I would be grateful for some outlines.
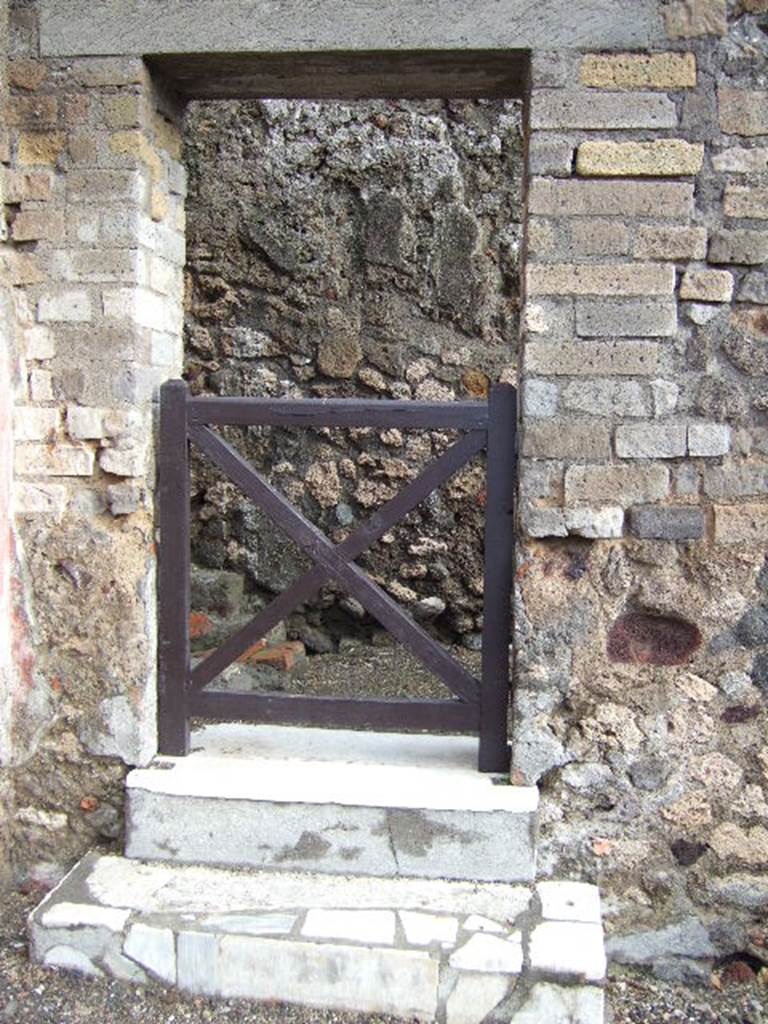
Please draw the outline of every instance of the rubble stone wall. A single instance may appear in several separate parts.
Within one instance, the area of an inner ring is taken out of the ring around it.
[[[514,100],[400,102],[382,100],[345,103],[282,101],[193,104],[185,121],[186,158],[189,171],[186,372],[195,392],[283,397],[374,397],[443,401],[486,398],[490,382],[516,379],[522,174],[521,103]],[[338,540],[398,490],[446,446],[446,435],[362,429],[349,431],[232,431],[237,445],[305,514]],[[474,643],[482,626],[483,467],[478,459],[393,531],[362,562],[399,601],[450,639]],[[233,570],[245,576],[252,607],[287,586],[309,563],[250,502],[202,459],[194,459],[193,559],[205,568]],[[327,590],[316,603],[291,620],[291,629],[313,649],[329,649],[345,634],[370,631],[372,620],[361,623],[360,608]]]

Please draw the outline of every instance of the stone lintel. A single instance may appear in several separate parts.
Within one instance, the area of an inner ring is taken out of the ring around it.
[[[598,50],[654,48],[664,41],[663,29],[656,0],[574,0],[568,5],[539,3],[534,0],[481,0],[469,5],[450,0],[438,0],[428,6],[401,0],[382,5],[374,0],[343,0],[330,6],[317,0],[199,0],[193,3],[170,0],[106,0],[96,5],[89,0],[42,0],[42,54],[46,56],[238,53],[297,53],[339,51],[341,43],[346,51],[403,51],[545,49],[590,47]]]

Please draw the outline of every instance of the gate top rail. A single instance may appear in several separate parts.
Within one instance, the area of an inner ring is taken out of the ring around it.
[[[195,397],[188,399],[188,422],[195,425],[257,425],[287,427],[373,427],[377,428],[486,430],[489,422],[488,403],[483,401],[429,402],[371,399],[274,399],[231,397]]]

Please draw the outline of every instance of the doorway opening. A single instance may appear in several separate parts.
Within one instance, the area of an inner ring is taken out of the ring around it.
[[[198,101],[190,105],[185,121],[185,148],[189,179],[185,374],[193,394],[271,398],[354,398],[440,402],[486,400],[492,384],[516,380],[522,197],[522,104],[518,98]],[[331,581],[211,684],[211,689],[348,697],[419,698],[446,696],[441,682],[385,631],[357,600]],[[475,674],[479,673],[483,618],[483,546],[485,466],[478,457],[383,537],[359,562],[375,581]],[[227,438],[276,488],[337,544],[459,438],[457,432],[362,428],[321,428],[298,432],[283,428],[225,427]],[[311,567],[302,552],[210,463],[192,452],[192,664],[200,660]]]

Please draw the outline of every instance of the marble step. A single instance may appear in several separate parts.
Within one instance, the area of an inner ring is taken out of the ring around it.
[[[30,917],[32,957],[40,963],[92,975],[108,975],[133,983],[160,983],[196,995],[289,1003],[333,1010],[392,1015],[409,1020],[469,1024],[502,1020],[514,1024],[602,1024],[605,962],[598,890],[586,884],[545,882],[535,886],[420,879],[367,877],[268,871],[239,871],[195,865],[167,864],[92,854],[83,859]]]
[[[127,778],[126,855],[141,859],[238,867],[320,871],[325,873],[526,882],[535,878],[535,848],[538,796],[537,788],[512,786],[507,779],[481,774],[476,770],[477,740],[471,737],[392,734],[237,724],[208,725],[192,735],[192,752],[185,758],[158,757],[148,768],[134,770]]]

